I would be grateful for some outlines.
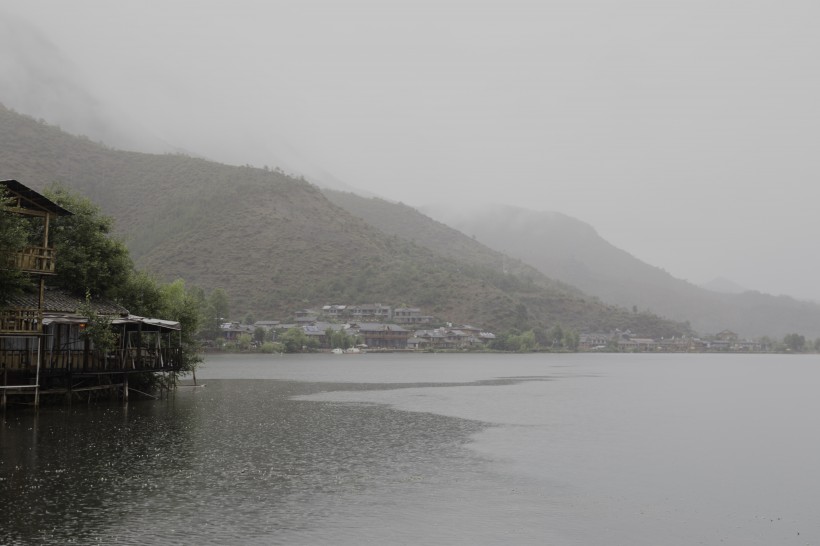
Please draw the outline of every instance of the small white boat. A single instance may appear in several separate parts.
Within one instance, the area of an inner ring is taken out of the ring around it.
[[[342,354],[345,352],[340,348],[335,348],[330,351],[334,354]]]

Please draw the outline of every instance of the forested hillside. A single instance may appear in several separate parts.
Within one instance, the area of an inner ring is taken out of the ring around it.
[[[579,295],[583,294],[577,287],[552,279],[537,269],[519,259],[512,258],[500,251],[494,250],[444,223],[436,221],[409,206],[399,203],[394,203],[378,198],[366,198],[353,193],[323,188],[323,193],[330,201],[388,235],[396,236],[431,250],[437,254],[479,267],[487,267],[495,271],[503,271],[524,278],[541,286]]]
[[[650,335],[667,336],[683,333],[686,328],[646,313],[637,314],[603,304],[522,265],[503,257],[479,245],[461,254],[425,246],[373,226],[330,202],[316,186],[278,171],[225,165],[181,155],[154,155],[113,150],[83,138],[68,135],[56,128],[0,107],[0,172],[4,178],[14,178],[38,190],[56,181],[91,198],[113,217],[137,264],[166,280],[180,277],[205,289],[223,288],[230,296],[235,311],[252,312],[258,317],[286,317],[296,309],[328,302],[405,304],[421,306],[426,312],[458,322],[470,322],[497,329],[551,326],[557,323],[580,330],[627,328]]]

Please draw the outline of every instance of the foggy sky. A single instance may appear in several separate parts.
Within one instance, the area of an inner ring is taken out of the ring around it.
[[[653,0],[477,1],[167,1],[115,2],[95,0],[17,2],[0,0],[0,26],[23,33],[0,42],[0,66],[5,74],[0,103],[69,128],[76,127],[150,151],[180,149],[229,163],[276,166],[328,183],[336,180],[407,204],[502,202],[538,210],[557,210],[591,223],[604,238],[643,260],[698,284],[722,275],[750,289],[819,299],[817,242],[820,105],[818,3],[806,1]]]

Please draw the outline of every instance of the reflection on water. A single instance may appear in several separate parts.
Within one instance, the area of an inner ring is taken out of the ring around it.
[[[334,511],[326,499],[340,500],[366,490],[388,494],[389,489],[458,475],[457,466],[467,467],[464,457],[476,459],[462,448],[469,435],[483,427],[478,423],[423,413],[409,414],[370,405],[321,403],[288,400],[290,396],[327,390],[331,385],[269,381],[213,381],[204,389],[185,389],[168,402],[133,403],[126,407],[43,409],[39,416],[7,414],[2,430],[2,464],[0,502],[3,506],[3,543],[87,543],[99,540],[105,543],[229,543],[237,541],[266,543],[310,529]],[[352,384],[341,388],[378,388]]]

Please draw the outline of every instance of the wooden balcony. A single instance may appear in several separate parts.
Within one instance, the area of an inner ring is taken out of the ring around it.
[[[30,334],[37,334],[41,333],[42,317],[41,311],[37,309],[31,309],[12,308],[0,310],[0,333],[5,334],[17,334],[21,335]]]
[[[16,253],[12,255],[12,266],[25,272],[37,274],[55,275],[55,250],[52,248],[30,246],[25,248],[22,252]]]

